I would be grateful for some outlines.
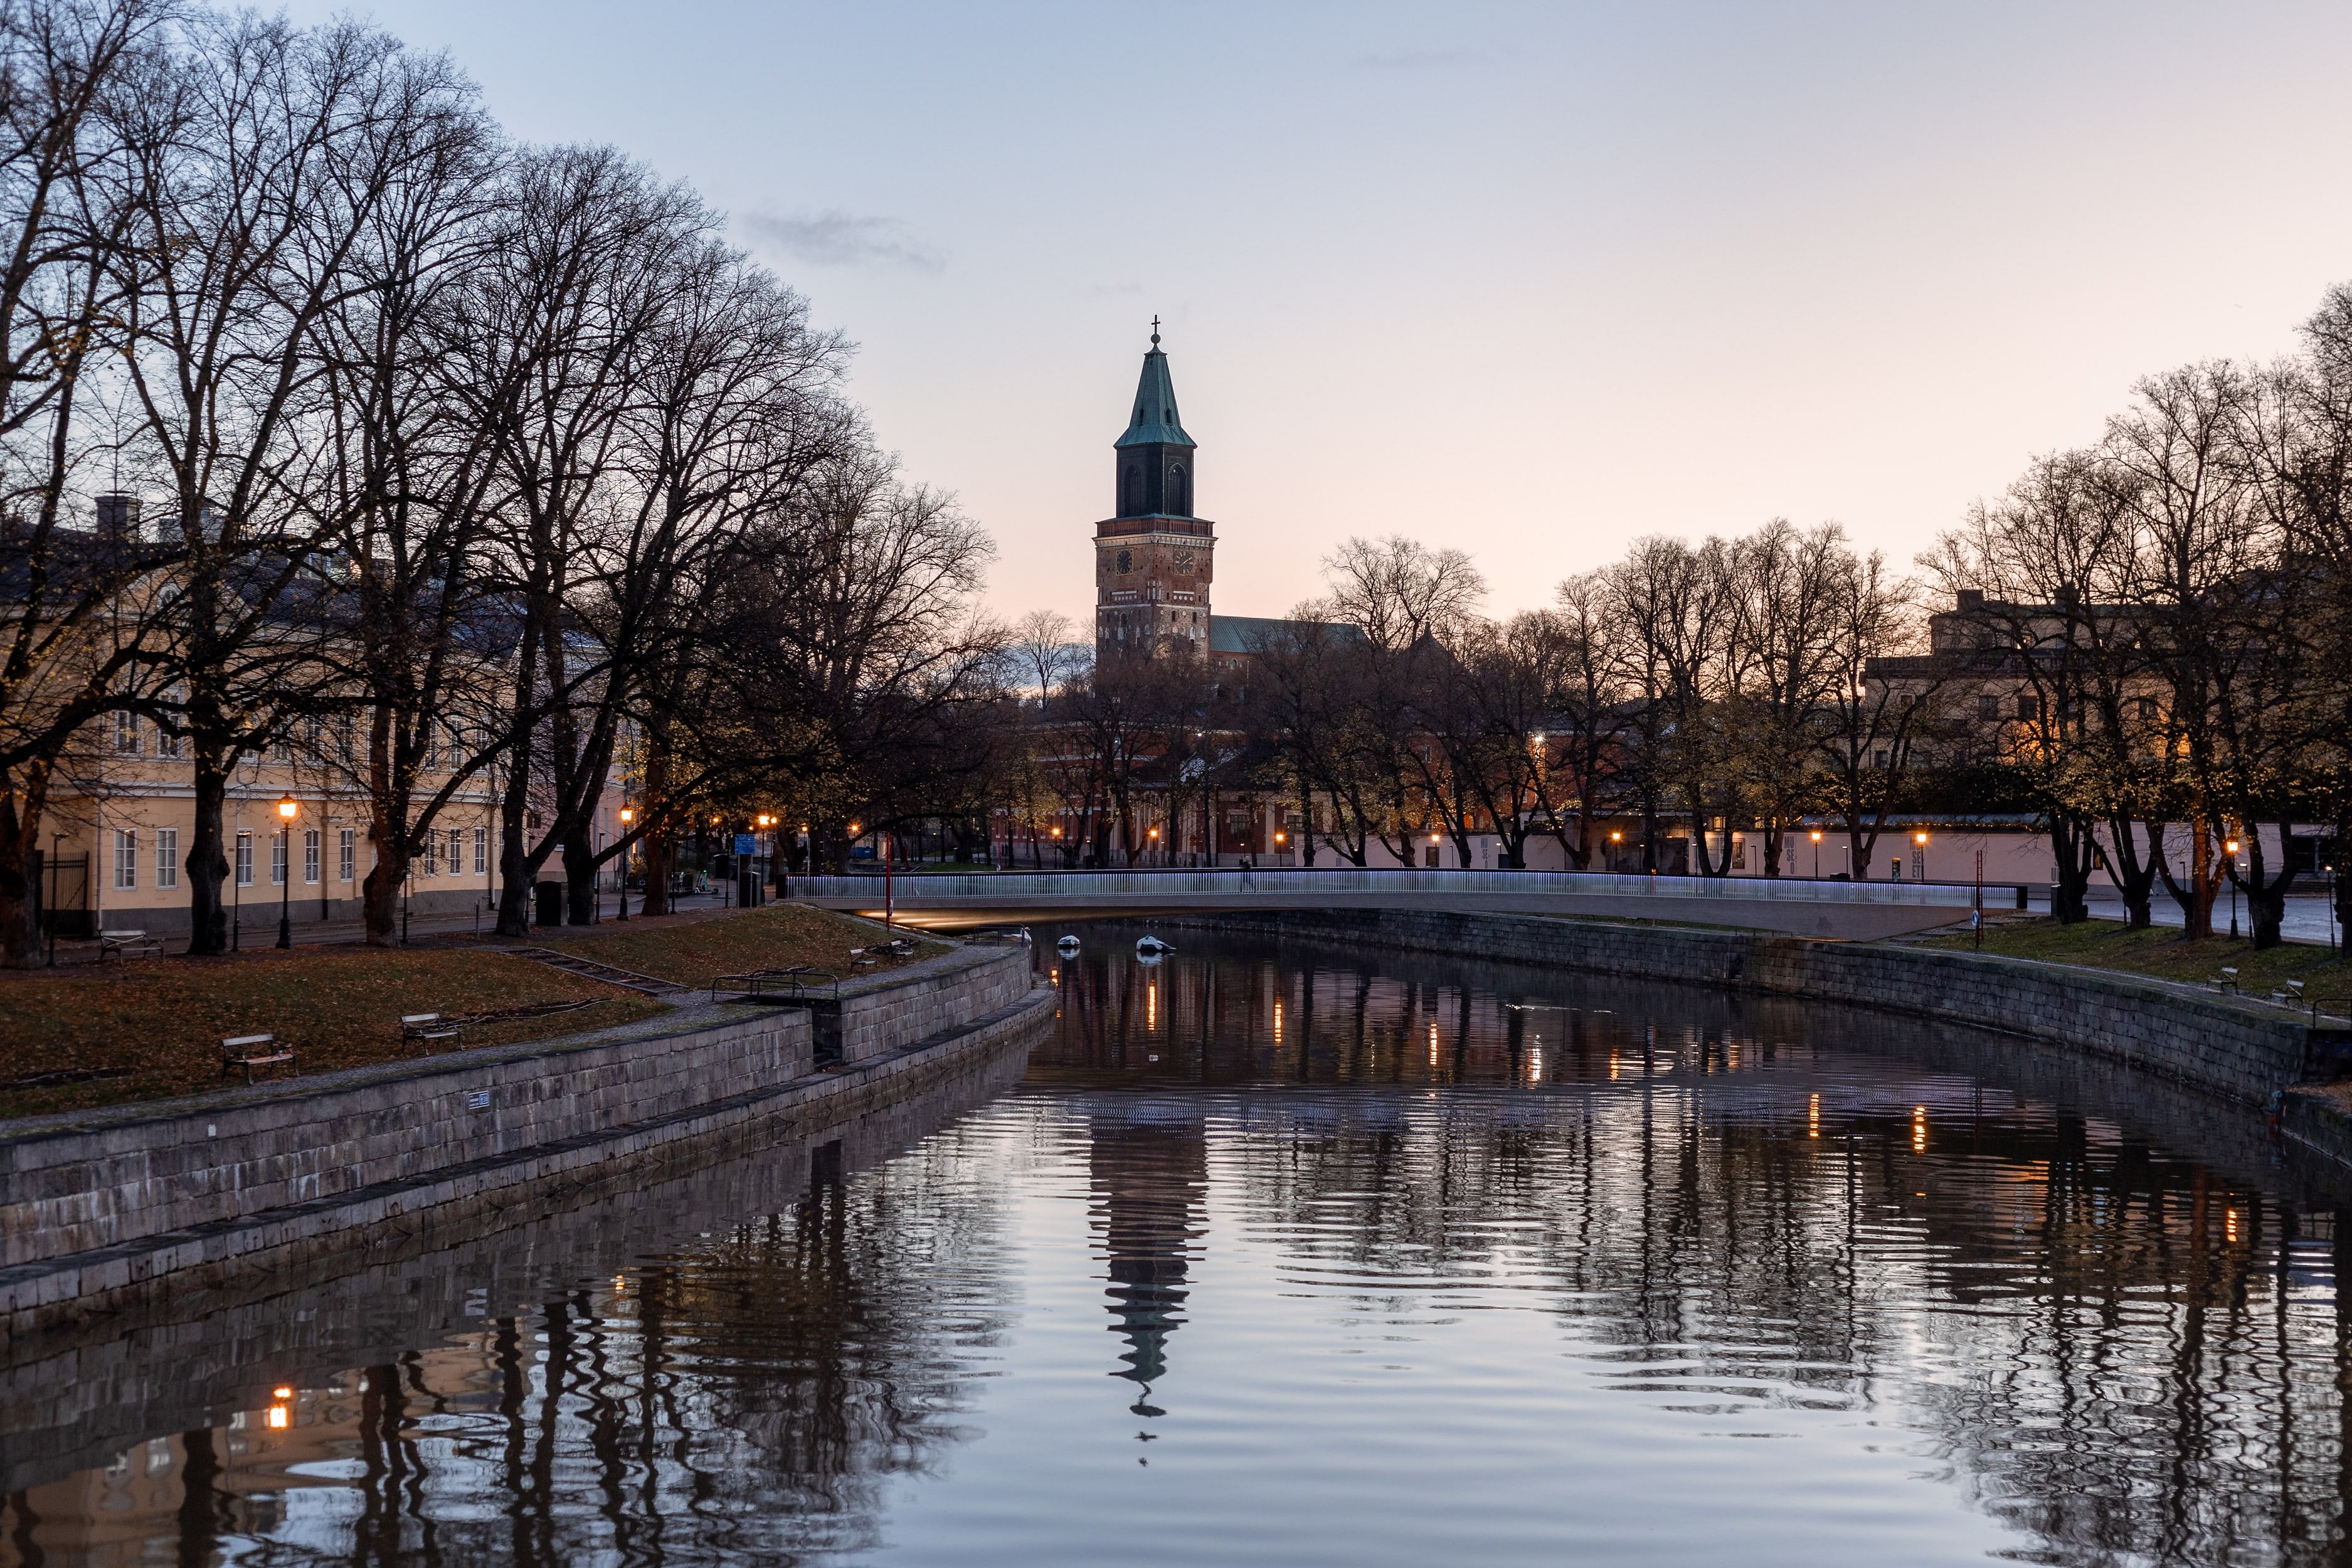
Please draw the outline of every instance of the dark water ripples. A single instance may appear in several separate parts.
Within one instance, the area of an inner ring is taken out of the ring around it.
[[[365,1291],[279,1299],[173,1331],[190,1371],[153,1373],[151,1402],[233,1406],[192,1426],[125,1424],[103,1464],[44,1468],[23,1423],[0,1434],[16,1486],[0,1518],[0,1563],[259,1563],[1228,1564],[1314,1563],[2270,1563],[2337,1561],[2352,1501],[2352,1324],[2338,1296],[2338,1190],[2231,1110],[2008,1042],[1844,1012],[1448,963],[1187,938],[1177,958],[1146,970],[1107,931],[1073,964],[1044,956],[1064,994],[1060,1027],[1013,1093],[841,1145],[821,1142],[665,1187],[626,1219],[562,1216],[414,1263]],[[291,1365],[283,1394],[220,1369]],[[62,1397],[47,1365],[16,1369],[16,1386]]]

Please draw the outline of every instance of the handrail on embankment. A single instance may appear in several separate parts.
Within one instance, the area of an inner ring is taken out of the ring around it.
[[[1864,882],[1820,879],[1476,869],[1369,868],[1318,868],[1083,870],[1054,872],[904,873],[891,879],[894,901],[910,906],[937,901],[1009,902],[1101,898],[1218,898],[1241,894],[1312,894],[1318,897],[1448,894],[1556,895],[1582,898],[1721,899],[1783,902],[1968,909],[1978,893],[1970,885],[1931,882]],[[786,897],[877,900],[882,878],[868,876],[793,876]],[[1986,889],[1987,903],[2009,901],[2013,883]]]

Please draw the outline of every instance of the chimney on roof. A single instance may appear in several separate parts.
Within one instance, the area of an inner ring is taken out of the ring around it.
[[[107,492],[95,497],[96,531],[102,541],[118,543],[134,541],[140,538],[141,500],[136,496],[121,492]]]
[[[1960,589],[1956,592],[1956,610],[1961,613],[1980,612],[1984,605],[1984,595],[1981,590],[1970,589]]]

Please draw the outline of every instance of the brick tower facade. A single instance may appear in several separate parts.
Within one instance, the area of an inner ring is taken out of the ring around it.
[[[1129,426],[1116,443],[1116,513],[1097,524],[1097,659],[1185,649],[1204,656],[1210,645],[1214,524],[1194,515],[1196,446],[1180,423],[1156,318]]]

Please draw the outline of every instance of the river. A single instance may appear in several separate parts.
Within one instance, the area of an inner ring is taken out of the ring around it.
[[[2257,1116],[2019,1042],[1857,1011],[1440,959],[1168,929],[1175,955],[1139,963],[1131,927],[1097,925],[1074,960],[1037,950],[1062,1003],[1052,1038],[984,1082],[841,1129],[799,1130],[755,1157],[181,1322],[19,1349],[0,1377],[0,1563],[898,1564],[2248,1563],[2336,1562],[2352,1506],[2352,1323],[2336,1293],[2341,1177],[2273,1143]]]

